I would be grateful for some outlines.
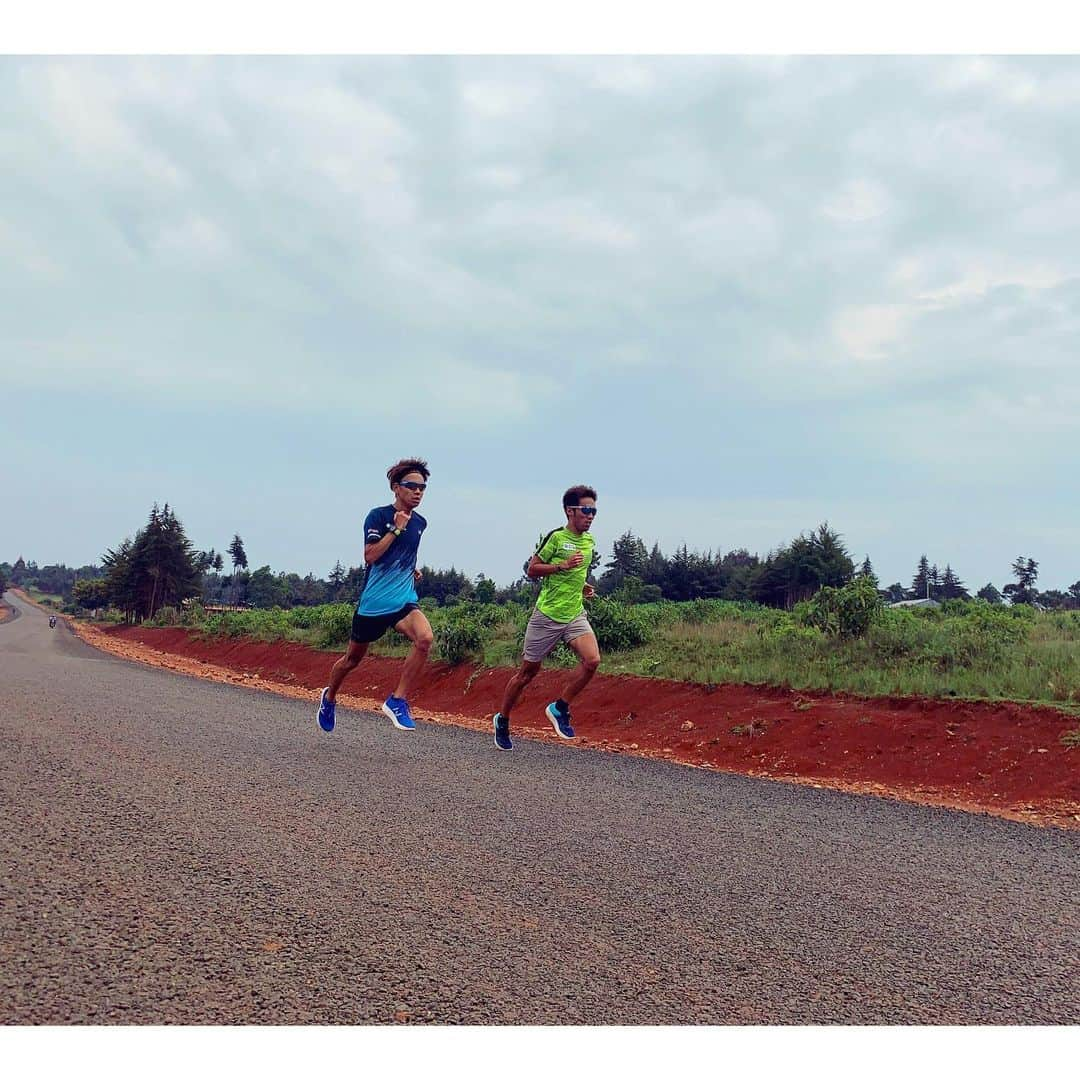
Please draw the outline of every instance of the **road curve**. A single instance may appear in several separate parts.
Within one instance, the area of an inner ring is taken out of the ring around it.
[[[332,736],[317,729],[312,705],[139,666],[96,652],[9,593],[6,598],[27,617],[0,625],[0,1022],[8,1024],[432,1023],[569,1024],[1078,1023],[1080,834],[969,815],[530,741],[503,755],[477,733],[439,725],[401,734],[380,717],[344,711]]]

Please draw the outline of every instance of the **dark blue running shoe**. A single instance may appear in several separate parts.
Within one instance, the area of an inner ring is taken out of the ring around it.
[[[500,713],[496,713],[493,718],[494,736],[495,745],[501,750],[508,751],[512,749],[512,742],[510,736],[510,723],[509,719]]]
[[[329,732],[333,730],[335,725],[335,702],[328,700],[326,696],[328,687],[322,690],[317,715],[319,726],[325,731]]]
[[[403,730],[415,730],[415,723],[410,712],[406,699],[389,696],[381,707],[383,713],[389,718],[396,728]]]
[[[559,707],[557,702],[553,702],[546,707],[546,714],[557,734],[564,739],[573,739],[575,735],[572,725],[569,711],[563,712]]]

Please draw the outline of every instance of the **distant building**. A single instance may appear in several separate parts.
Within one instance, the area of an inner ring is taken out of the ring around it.
[[[935,600],[927,598],[915,599],[904,600],[887,605],[892,608],[909,608],[913,607],[926,608],[938,608],[941,606],[939,602]]]

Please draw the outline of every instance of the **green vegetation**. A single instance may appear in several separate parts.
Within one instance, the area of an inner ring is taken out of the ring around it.
[[[939,609],[890,609],[874,603],[864,579],[858,577],[848,585],[800,603],[790,612],[744,602],[718,600],[666,601],[634,605],[599,598],[588,605],[605,657],[603,670],[712,684],[730,682],[847,691],[871,695],[908,694],[1036,701],[1080,708],[1080,611],[1043,613],[1025,605],[1002,606],[980,601],[948,601]],[[353,609],[351,603],[310,607],[207,614],[200,605],[180,612],[167,608],[160,611],[150,625],[187,625],[208,634],[292,640],[335,651],[346,647]],[[435,633],[435,659],[510,667],[518,662],[529,610],[527,605],[466,603],[445,607],[424,603]],[[372,648],[372,655],[404,656],[409,643],[393,631]],[[574,663],[573,653],[561,646],[551,661],[558,666]]]
[[[34,587],[26,588],[26,593],[32,600],[41,605],[59,610],[63,608],[63,599],[60,595],[44,592]]]
[[[604,670],[712,684],[730,682],[887,694],[940,695],[1049,702],[1080,711],[1080,579],[1065,589],[1037,589],[1039,563],[1020,554],[1010,568],[1016,580],[999,590],[990,582],[977,591],[976,601],[948,562],[943,570],[921,555],[910,588],[896,582],[882,589],[868,555],[857,568],[838,533],[825,522],[761,557],[741,548],[722,554],[678,549],[670,558],[629,531],[615,540],[607,564],[594,552],[596,597],[588,607],[605,659]],[[226,576],[221,553],[194,550],[169,504],[153,507],[146,526],[102,556],[102,567],[39,566],[33,562],[0,563],[0,575],[13,584],[49,596],[54,606],[112,621],[191,626],[204,633],[295,640],[335,652],[346,647],[355,602],[365,580],[365,568],[335,565],[326,579],[273,571],[268,564],[251,570],[242,538],[236,533],[226,548],[233,570]],[[423,567],[417,593],[435,631],[435,657],[453,663],[516,666],[539,582],[522,577],[501,589],[487,576]],[[409,643],[392,632],[371,649],[375,655],[403,656]],[[886,608],[897,600],[933,601],[935,607]],[[554,664],[574,663],[571,651],[561,646],[551,659]]]

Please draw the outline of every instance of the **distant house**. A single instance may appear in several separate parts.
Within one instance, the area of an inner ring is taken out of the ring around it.
[[[942,605],[936,600],[926,598],[904,600],[887,605],[892,608],[910,608],[914,607],[921,608],[938,608]]]

